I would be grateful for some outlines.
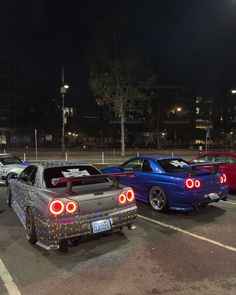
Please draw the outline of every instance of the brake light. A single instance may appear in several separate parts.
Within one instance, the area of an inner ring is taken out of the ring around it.
[[[185,183],[187,188],[191,188],[190,189],[194,187],[194,183],[193,179],[189,178],[187,179],[186,179]]]
[[[227,178],[225,174],[221,175],[223,176],[223,180],[225,184],[227,182]]]
[[[123,193],[121,194],[120,194],[118,198],[119,204],[123,205],[124,204],[126,203],[126,197]]]
[[[201,184],[199,180],[195,180],[195,184],[194,182],[196,188],[198,188],[202,185]]]
[[[75,202],[71,201],[67,203],[65,208],[68,214],[69,212],[70,214],[75,212],[78,208],[77,204]]]
[[[49,210],[51,214],[55,215],[59,215],[64,212],[65,207],[64,203],[60,200],[53,200],[49,205]]]
[[[200,188],[201,184],[200,180],[194,180],[190,178],[187,178],[185,182],[186,187],[190,189],[195,188],[193,187],[197,188]]]
[[[221,184],[226,183],[227,179],[227,178],[225,174],[222,174],[220,177],[220,182]]]
[[[129,202],[132,202],[134,200],[135,196],[133,190],[129,189],[126,193],[126,197]]]

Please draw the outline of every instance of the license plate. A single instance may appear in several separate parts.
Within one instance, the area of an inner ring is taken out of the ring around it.
[[[93,222],[92,223],[93,233],[97,233],[106,231],[111,229],[110,221],[107,219],[103,220],[101,220]]]
[[[216,193],[211,193],[204,196],[207,198],[209,197],[211,200],[215,200],[220,198],[220,196]]]

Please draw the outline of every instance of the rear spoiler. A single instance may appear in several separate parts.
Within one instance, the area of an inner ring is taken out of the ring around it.
[[[128,172],[126,173],[117,173],[103,174],[99,174],[87,176],[72,177],[58,178],[53,178],[51,181],[52,185],[56,186],[59,184],[63,183],[67,183],[67,191],[69,194],[73,191],[72,190],[73,183],[78,181],[85,180],[83,181],[90,180],[94,180],[110,178],[108,179],[114,179],[114,184],[117,189],[119,186],[119,178],[123,176],[133,177],[136,175],[132,172]]]
[[[188,177],[194,177],[196,172],[196,171],[199,167],[212,166],[212,172],[217,174],[219,165],[222,165],[226,163],[203,163],[201,164],[191,164],[189,168],[187,169],[189,169],[188,173]]]

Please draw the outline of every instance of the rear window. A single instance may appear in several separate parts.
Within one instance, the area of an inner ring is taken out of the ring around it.
[[[79,166],[72,166],[58,167],[46,168],[44,171],[44,178],[45,184],[47,188],[62,187],[66,187],[67,183],[61,183],[55,186],[52,184],[52,180],[56,178],[69,178],[74,177],[87,176],[101,174],[101,172],[92,166],[81,165]],[[93,180],[81,180],[73,183],[74,186],[79,185],[91,184],[107,182],[109,181],[105,178],[104,179],[100,179],[96,180],[92,179]]]
[[[186,171],[187,169],[186,164],[188,167],[189,163],[188,162],[183,160],[184,159],[160,159],[162,160],[157,160],[157,163],[167,172],[179,172]]]
[[[16,164],[22,163],[22,160],[19,158],[15,156],[3,156],[5,157],[1,157],[0,160],[0,161],[3,165]]]

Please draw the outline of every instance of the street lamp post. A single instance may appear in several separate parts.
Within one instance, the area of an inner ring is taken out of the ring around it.
[[[176,125],[175,123],[174,130],[174,141],[176,147],[177,141],[177,134]],[[176,107],[174,110],[176,114],[180,113],[182,110],[182,108],[180,107]]]
[[[60,91],[62,99],[62,129],[61,144],[62,158],[65,158],[65,118],[64,109],[65,105],[64,104],[64,100],[66,92],[69,87],[66,83],[65,85],[64,76],[64,67],[62,66],[61,70],[62,86],[60,87]]]

